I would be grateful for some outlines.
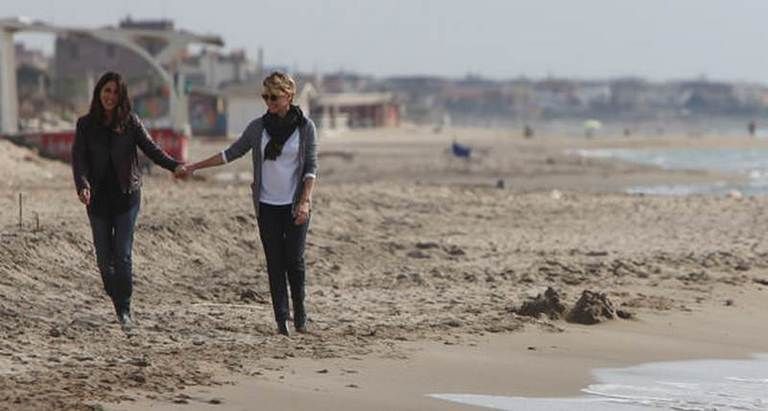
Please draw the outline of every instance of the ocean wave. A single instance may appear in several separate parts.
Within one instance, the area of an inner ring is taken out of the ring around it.
[[[472,405],[503,410],[593,410],[597,411],[622,410],[666,409],[692,411],[725,410],[738,410],[753,411],[768,410],[768,358],[764,355],[757,355],[753,358],[745,360],[706,360],[647,363],[631,367],[595,370],[594,374],[598,382],[583,389],[584,397],[558,398],[532,398],[463,394],[429,394],[435,398]]]

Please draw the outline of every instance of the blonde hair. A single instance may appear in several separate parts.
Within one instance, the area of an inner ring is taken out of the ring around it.
[[[263,80],[263,85],[264,89],[271,92],[280,91],[291,96],[295,96],[296,90],[296,84],[293,78],[288,74],[280,72],[273,72]]]

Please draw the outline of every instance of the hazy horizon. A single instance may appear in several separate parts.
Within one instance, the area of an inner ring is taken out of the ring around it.
[[[768,57],[759,52],[762,40],[768,37],[768,26],[762,20],[768,13],[768,2],[753,0],[730,2],[711,0],[649,0],[640,2],[545,0],[535,2],[488,0],[471,5],[457,1],[422,0],[367,3],[350,0],[273,2],[258,4],[242,0],[224,0],[216,3],[215,17],[205,5],[177,0],[125,0],[115,1],[73,0],[63,4],[53,0],[12,0],[0,3],[0,18],[23,16],[65,26],[97,27],[116,24],[128,15],[135,19],[172,19],[177,28],[198,32],[218,34],[225,40],[226,50],[243,49],[254,60],[259,46],[264,49],[266,65],[281,65],[304,71],[335,72],[341,70],[378,76],[429,75],[457,78],[470,74],[497,79],[560,77],[587,79],[597,78],[642,77],[654,81],[697,78],[768,83]],[[50,52],[53,46],[53,35],[17,34],[17,40]]]

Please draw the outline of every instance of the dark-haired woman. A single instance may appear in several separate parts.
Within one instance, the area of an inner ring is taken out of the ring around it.
[[[171,172],[184,167],[155,144],[137,116],[133,113],[125,82],[118,73],[106,72],[99,80],[94,89],[89,113],[78,119],[72,153],[72,165],[75,184],[80,201],[86,206],[96,252],[97,262],[105,290],[112,300],[119,323],[128,330],[132,325],[131,309],[132,283],[132,248],[134,229],[140,206],[141,169],[139,165],[137,146],[156,164]]]

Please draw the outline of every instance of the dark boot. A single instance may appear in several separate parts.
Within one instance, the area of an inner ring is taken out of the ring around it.
[[[298,302],[294,301],[294,317],[293,315],[294,322],[294,326],[297,333],[307,333],[306,324],[306,320],[307,320],[303,302]]]
[[[122,310],[122,306],[114,299],[112,299],[113,305],[118,321],[120,320],[120,318]]]
[[[123,303],[114,303],[116,313],[118,321],[124,330],[129,330],[133,328],[133,324],[130,306],[130,301]]]
[[[289,333],[286,321],[279,321],[278,320],[277,325],[278,334],[286,336],[289,336]]]
[[[125,311],[120,315],[120,319],[119,319],[122,329],[126,331],[129,331],[133,329],[133,323],[131,315],[129,311]]]

